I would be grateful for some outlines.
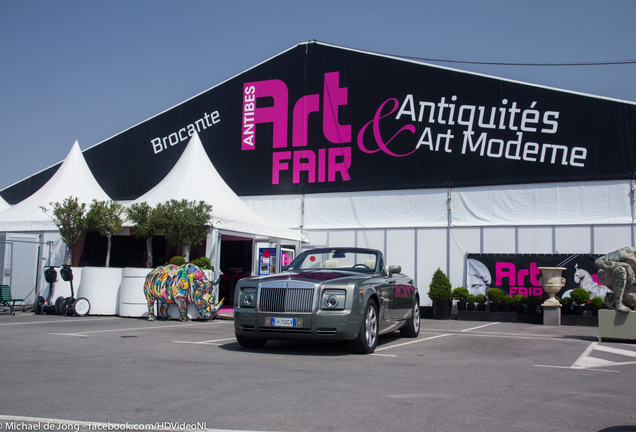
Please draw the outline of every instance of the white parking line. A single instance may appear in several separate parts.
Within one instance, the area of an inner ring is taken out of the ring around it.
[[[461,330],[461,332],[466,332],[478,329],[489,326],[497,324],[499,324],[499,322],[492,322],[487,324],[486,324],[475,327],[474,327],[467,329]]]
[[[433,336],[426,338],[413,340],[411,341],[379,348],[378,348],[374,351],[382,351],[407,345],[426,341],[452,335],[450,334],[440,334],[442,335]]]
[[[88,321],[93,321],[100,320],[98,321],[121,319],[120,317],[104,318],[106,317],[84,318],[71,317],[62,318],[53,320],[44,320],[24,322],[10,323],[4,323],[0,324],[0,326],[14,326],[19,325],[42,324],[49,325],[53,324],[66,323]]]
[[[170,325],[151,326],[145,327],[127,328],[119,329],[99,330],[82,332],[66,333],[48,333],[46,334],[56,335],[75,336],[84,337],[89,334],[106,333],[116,332],[139,331],[165,329],[165,328],[178,327],[186,328],[192,326],[211,325],[207,322],[199,323],[182,323]]]
[[[188,344],[212,345],[219,345],[215,342],[221,342],[231,340],[235,340],[237,339],[233,337],[231,338],[218,339],[212,340],[195,342],[193,341],[172,341],[173,343]]]
[[[580,370],[588,370],[619,373],[619,370],[599,369],[603,367],[613,367],[625,365],[631,365],[636,364],[636,361],[617,362],[603,359],[591,356],[594,350],[630,357],[636,357],[636,352],[634,351],[599,345],[599,342],[593,342],[588,346],[570,367],[562,366],[540,365],[533,365],[539,367],[545,367]]]

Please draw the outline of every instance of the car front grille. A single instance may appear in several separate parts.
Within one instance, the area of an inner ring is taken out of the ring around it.
[[[314,288],[282,288],[262,287],[260,291],[259,304],[259,311],[264,312],[291,313],[311,313],[313,306]]]

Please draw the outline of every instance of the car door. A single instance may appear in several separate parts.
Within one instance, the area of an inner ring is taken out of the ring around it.
[[[415,290],[412,279],[406,278],[395,278],[395,283],[393,284],[391,306],[392,308],[391,315],[394,320],[401,321],[405,320],[408,318],[413,306]]]
[[[386,279],[379,279],[375,288],[379,298],[380,302],[378,314],[379,316],[379,331],[382,332],[393,325],[395,321],[392,315],[392,307],[391,303],[393,298],[393,288],[392,284],[387,283]]]

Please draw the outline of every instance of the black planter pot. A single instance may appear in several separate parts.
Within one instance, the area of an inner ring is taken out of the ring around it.
[[[527,309],[528,313],[532,313],[532,314],[536,313],[536,306],[528,306]]]
[[[485,304],[479,304],[478,303],[476,311],[477,310],[478,311],[485,311]]]
[[[499,303],[494,302],[490,302],[489,307],[490,305],[490,311],[493,312],[498,312],[500,307]]]
[[[524,311],[524,305],[522,304],[517,304],[519,305],[515,305],[515,312],[519,313],[523,313]]]
[[[467,310],[470,311],[474,311],[475,309],[475,303],[467,303]]]
[[[458,311],[462,311],[466,310],[466,302],[464,301],[458,301],[457,303],[457,307]]]
[[[508,304],[501,304],[500,306],[500,310],[503,312],[512,312],[512,305]]]
[[[433,311],[434,319],[441,320],[446,320],[450,319],[451,312],[452,308],[452,301],[433,301]]]
[[[566,315],[570,314],[570,307],[568,306],[564,306],[562,305],[561,309],[561,313],[562,315]]]
[[[574,315],[583,315],[584,310],[584,306],[582,305],[573,305]]]
[[[593,317],[594,316],[598,316],[598,309],[596,308],[591,308],[592,312]]]

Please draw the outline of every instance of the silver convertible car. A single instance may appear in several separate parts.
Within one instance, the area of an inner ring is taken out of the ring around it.
[[[237,341],[243,348],[260,348],[270,339],[348,340],[355,353],[373,353],[376,347],[379,335],[399,330],[402,336],[413,338],[418,336],[420,327],[419,294],[413,279],[401,273],[401,266],[385,267],[383,255],[378,250],[355,248],[326,248],[309,250],[299,255],[288,267],[285,272],[275,275],[242,279],[237,283],[234,299],[234,324]]]

